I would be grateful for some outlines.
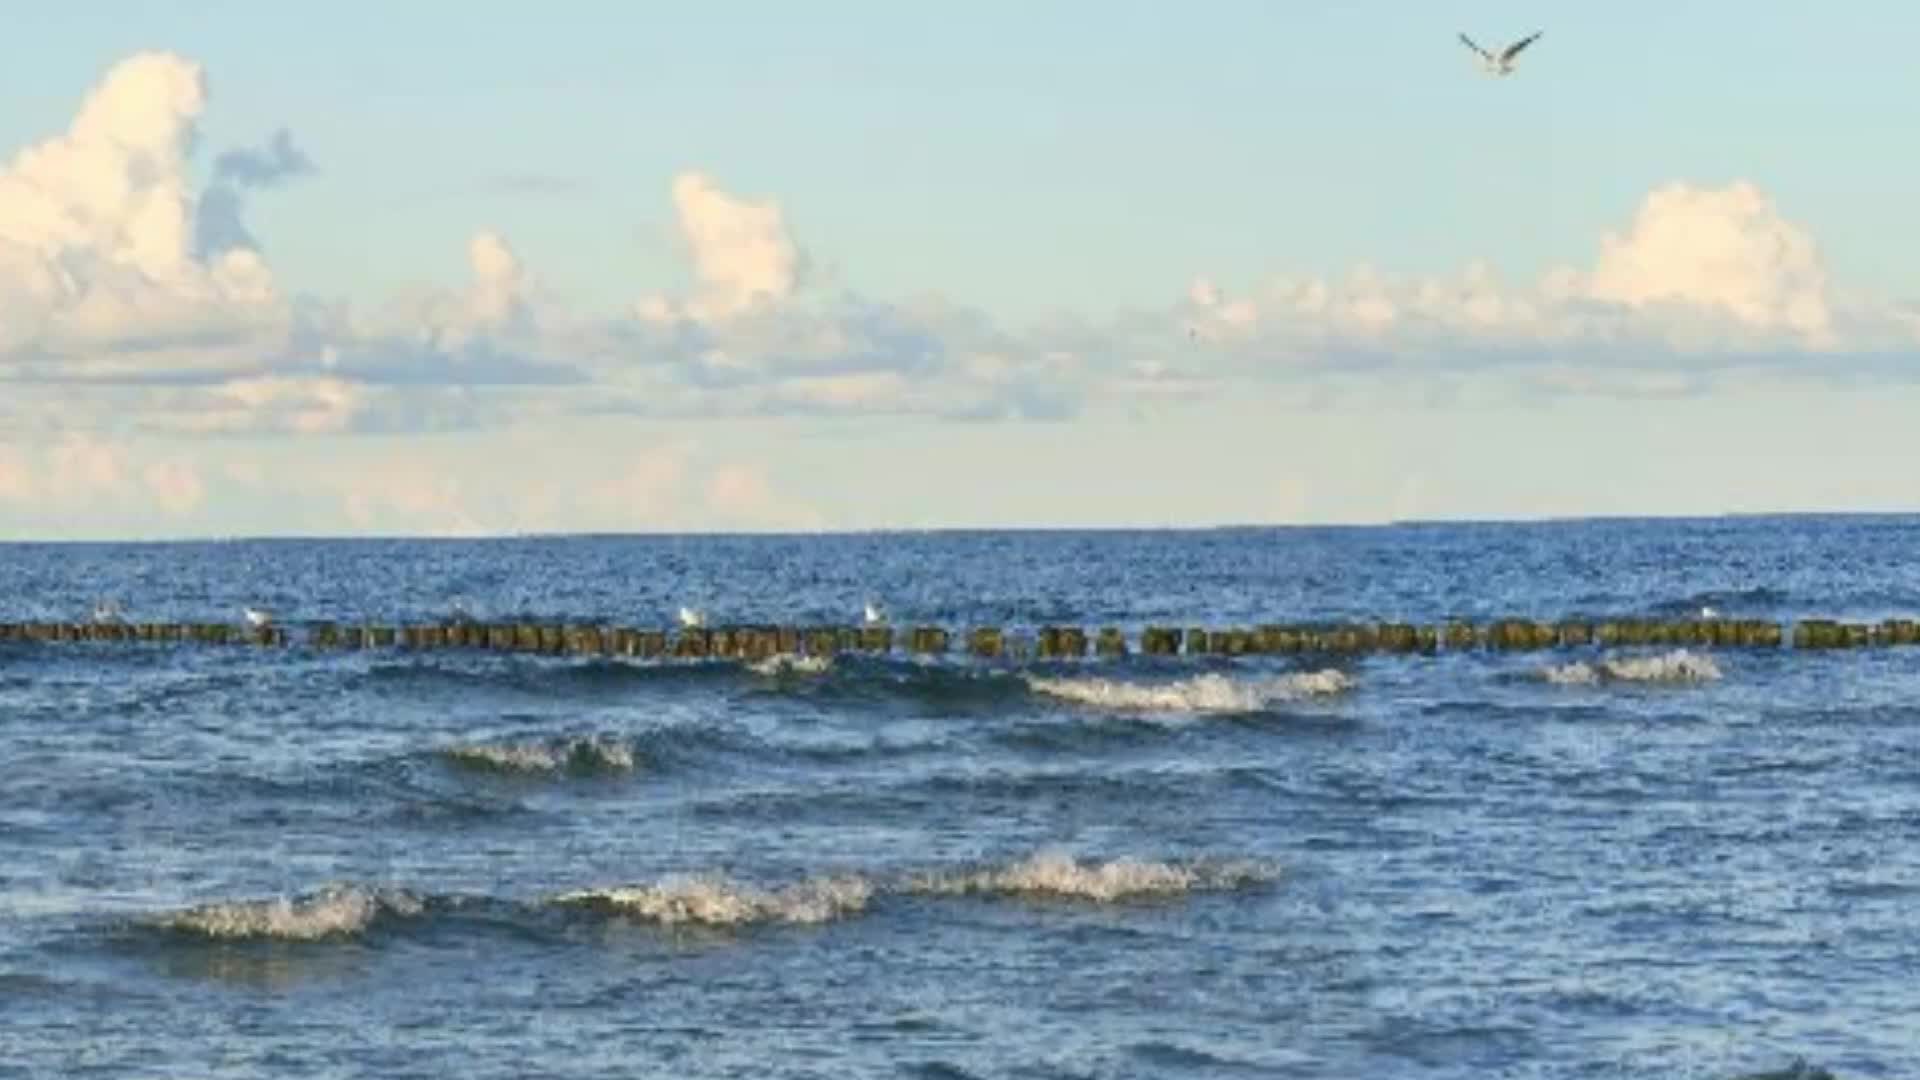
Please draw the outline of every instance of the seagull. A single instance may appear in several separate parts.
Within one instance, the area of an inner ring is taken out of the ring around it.
[[[1460,33],[1459,39],[1481,57],[1483,70],[1492,75],[1502,77],[1513,74],[1515,59],[1520,52],[1542,35],[1543,31],[1536,32],[1494,53],[1482,48],[1464,33]]]
[[[1699,613],[1699,618],[1706,620],[1718,619],[1718,613],[1716,609],[1710,606],[1701,606]]]
[[[705,625],[705,617],[703,613],[681,606],[678,613],[678,618],[681,626],[687,628],[697,628]]]
[[[93,610],[93,622],[101,624],[117,623],[121,621],[121,607],[116,601],[109,599],[104,599],[97,602]]]
[[[243,609],[245,619],[250,626],[256,629],[267,627],[271,622],[271,617],[269,613],[261,609],[247,607]]]
[[[887,621],[884,611],[874,603],[870,601],[864,605],[864,624],[871,626],[884,625]]]

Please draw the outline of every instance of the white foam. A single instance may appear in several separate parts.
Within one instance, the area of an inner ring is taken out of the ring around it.
[[[868,880],[855,876],[813,878],[778,890],[767,890],[716,874],[674,876],[653,884],[581,890],[553,896],[553,903],[586,908],[605,914],[666,925],[734,926],[758,923],[817,924],[864,911],[874,889]]]
[[[833,661],[832,656],[817,656],[782,653],[748,664],[747,669],[758,675],[772,677],[790,674],[821,674],[831,669]]]
[[[1121,858],[1105,862],[1083,862],[1059,851],[1043,851],[1002,867],[921,874],[908,880],[908,891],[933,895],[991,894],[1013,896],[1044,896],[1112,903],[1126,900],[1173,896],[1199,891],[1237,888],[1273,879],[1278,873],[1270,866],[1245,860],[1216,863],[1181,863]]]
[[[1353,688],[1355,680],[1335,668],[1256,679],[1237,679],[1211,673],[1163,684],[1145,684],[1101,678],[1046,678],[1030,676],[1025,680],[1033,691],[1089,706],[1136,711],[1165,712],[1252,712],[1279,702],[1336,694]]]
[[[424,907],[412,894],[394,891],[375,891],[353,886],[330,886],[310,896],[296,899],[281,897],[262,900],[219,902],[191,908],[154,919],[154,926],[221,940],[257,939],[304,941],[361,934],[381,914],[417,915]]]
[[[631,772],[635,767],[634,753],[629,745],[620,741],[592,738],[575,738],[551,742],[458,745],[444,749],[443,754],[453,762],[471,767],[511,773],[557,773],[571,769],[596,772]]]
[[[1696,682],[1715,681],[1722,677],[1721,669],[1711,656],[1680,649],[1658,655],[1620,658],[1610,657],[1593,664],[1578,662],[1543,669],[1542,676],[1549,682],[1560,685],[1593,685],[1605,681],[1653,682]]]

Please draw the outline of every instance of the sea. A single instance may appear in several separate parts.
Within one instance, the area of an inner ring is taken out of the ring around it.
[[[184,644],[0,642],[0,1077],[168,1077],[1671,1078],[1920,1076],[1920,649],[1591,648],[1343,657],[1138,657],[1051,662],[904,654],[737,662],[306,648],[298,631],[287,649]],[[1920,518],[1856,516],[1224,529],[0,545],[0,620],[81,619],[107,598],[131,620],[232,621],[255,605],[289,628],[324,619],[403,623],[475,618],[669,628],[683,604],[720,623],[851,624],[875,601],[896,626],[1248,626],[1268,622],[1590,617],[1879,618],[1920,614]]]

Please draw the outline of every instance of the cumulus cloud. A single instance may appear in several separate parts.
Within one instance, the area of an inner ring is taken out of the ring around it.
[[[1661,303],[1687,304],[1721,310],[1743,323],[1765,330],[1782,330],[1819,343],[1831,329],[1827,272],[1811,234],[1782,217],[1771,200],[1749,182],[1714,190],[1670,184],[1647,195],[1626,234],[1604,236],[1598,262],[1585,281],[1585,293],[1593,299],[1639,308]]]
[[[346,304],[305,301],[297,307],[287,356],[296,357],[300,374],[318,374],[362,388],[369,406],[359,430],[406,430],[408,417],[418,417],[422,429],[488,424],[515,415],[530,417],[565,410],[566,390],[591,382],[590,364],[608,364],[610,334],[602,323],[579,319],[552,298],[503,233],[485,228],[471,235],[465,247],[469,278],[464,289],[418,289],[394,296],[370,311],[358,311]]]
[[[1586,258],[1524,283],[1479,260],[1447,275],[1400,275],[1365,263],[1338,277],[1279,277],[1242,290],[1205,276],[1161,309],[1013,327],[945,298],[825,295],[780,201],[736,193],[705,171],[680,172],[662,196],[674,212],[690,285],[607,313],[577,313],[551,295],[505,233],[482,226],[466,241],[466,282],[411,291],[367,307],[321,298],[286,299],[241,217],[247,197],[316,172],[315,163],[284,127],[259,146],[232,148],[212,159],[207,187],[196,197],[187,169],[209,93],[197,63],[155,51],[116,64],[86,98],[66,131],[25,148],[0,171],[0,380],[21,391],[0,402],[0,421],[21,414],[28,388],[85,380],[140,391],[95,396],[61,387],[67,408],[41,411],[36,423],[202,435],[401,433],[502,426],[578,415],[920,417],[960,421],[1062,421],[1098,403],[1134,409],[1219,398],[1250,377],[1323,387],[1364,380],[1437,401],[1490,370],[1527,393],[1660,395],[1691,394],[1734,365],[1909,376],[1920,324],[1916,310],[1863,301],[1834,287],[1815,239],[1754,184],[1669,185],[1650,192]]]
[[[0,363],[36,362],[85,367],[105,358],[107,368],[159,347],[191,342],[209,365],[234,362],[226,347],[256,347],[283,323],[285,313],[272,275],[255,251],[239,248],[202,256],[194,242],[196,208],[186,164],[208,96],[201,67],[167,52],[137,54],[113,67],[86,98],[67,131],[24,148],[0,170]]]
[[[935,297],[885,302],[844,295],[826,303],[742,311],[726,318],[694,319],[676,311],[644,316],[618,330],[608,352],[631,361],[614,364],[603,375],[607,392],[593,403],[596,410],[662,415],[856,414],[936,417],[951,419],[1056,419],[1074,414],[1081,401],[1088,368],[1082,349],[1098,350],[1106,343],[1091,337],[1073,342],[1047,329],[1018,334],[1001,328],[983,313]]]
[[[776,305],[792,297],[802,284],[807,261],[786,223],[783,210],[775,201],[754,201],[725,192],[705,173],[687,172],[675,177],[671,192],[681,235],[697,285],[695,295],[683,305],[684,314],[699,319],[726,318],[758,306]],[[658,319],[672,316],[676,309],[659,297],[643,299],[637,310],[644,317]]]
[[[308,434],[347,431],[366,404],[367,390],[357,384],[326,376],[296,375],[271,375],[232,380],[199,395],[178,413],[177,429],[197,433],[285,432]]]
[[[1692,373],[1734,365],[1791,366],[1825,372],[1920,342],[1920,336],[1892,305],[1859,302],[1837,294],[1814,238],[1753,184],[1740,181],[1717,189],[1674,183],[1648,193],[1624,229],[1602,236],[1590,267],[1558,266],[1531,285],[1509,284],[1486,262],[1473,262],[1454,275],[1397,278],[1362,264],[1342,279],[1282,278],[1237,297],[1207,278],[1196,279],[1179,311],[1189,338],[1217,354],[1261,367],[1268,373],[1383,370],[1426,372],[1507,364],[1537,386],[1583,392],[1597,386],[1649,393],[1675,393],[1702,385],[1686,373],[1621,379],[1579,368],[1687,367]]]
[[[469,244],[469,264],[474,278],[469,297],[469,313],[476,324],[488,327],[504,326],[525,315],[526,308],[527,274],[519,258],[501,235],[492,231],[483,231],[474,235]]]

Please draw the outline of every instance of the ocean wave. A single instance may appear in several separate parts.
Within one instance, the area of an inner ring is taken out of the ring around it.
[[[786,654],[777,654],[761,660],[749,662],[745,665],[748,671],[764,677],[776,677],[784,675],[814,675],[826,673],[833,667],[833,658],[829,656]]]
[[[325,942],[358,938],[385,922],[490,912],[486,923],[521,921],[537,926],[553,913],[567,911],[667,928],[723,930],[778,925],[819,925],[867,914],[876,898],[893,895],[927,898],[981,897],[1111,904],[1174,899],[1193,893],[1237,890],[1270,882],[1280,875],[1274,864],[1250,859],[1077,858],[1061,851],[1043,850],[1009,862],[886,873],[823,873],[781,886],[753,883],[719,872],[673,874],[651,882],[574,889],[520,901],[489,897],[435,897],[400,889],[334,883],[306,895],[218,901],[135,919],[134,926],[206,942]]]
[[[210,903],[159,916],[148,923],[155,928],[212,940],[256,940],[311,941],[360,935],[382,916],[415,916],[421,914],[425,905],[420,899],[405,891],[369,889],[352,885],[333,885],[307,896]]]
[[[1577,662],[1545,668],[1540,674],[1546,681],[1558,685],[1593,685],[1608,681],[1673,683],[1717,681],[1722,677],[1722,670],[1711,656],[1680,649],[1657,655],[1629,657],[1610,657],[1593,663]]]
[[[1237,679],[1212,672],[1169,683],[1149,684],[1094,677],[1071,678],[1025,677],[1028,687],[1037,693],[1085,705],[1130,711],[1198,713],[1255,712],[1279,703],[1337,694],[1351,689],[1356,682],[1344,672],[1332,668],[1254,679]]]
[[[514,774],[551,774],[568,773],[580,775],[618,774],[632,773],[636,766],[636,756],[630,744],[613,739],[574,737],[535,742],[482,743],[451,746],[439,751],[442,757],[454,766],[480,771]]]
[[[693,925],[728,927],[765,923],[816,924],[863,912],[874,892],[873,884],[860,876],[821,877],[772,890],[737,881],[720,874],[674,876],[653,884],[579,890],[554,896],[550,901],[559,906],[581,908],[598,914],[665,925]]]
[[[558,656],[450,651],[416,656],[383,657],[371,662],[363,674],[348,674],[349,687],[364,683],[382,690],[443,690],[464,695],[479,690],[515,694],[544,699],[556,693],[594,697],[631,692],[639,688],[696,685],[737,676],[737,668],[729,662],[699,659]]]
[[[983,868],[926,872],[909,877],[905,891],[926,895],[988,895],[1068,899],[1106,903],[1175,896],[1194,892],[1230,890],[1267,882],[1278,876],[1274,867],[1252,860],[1173,862],[1122,857],[1109,861],[1083,861],[1061,851],[1042,851],[1011,863]]]

